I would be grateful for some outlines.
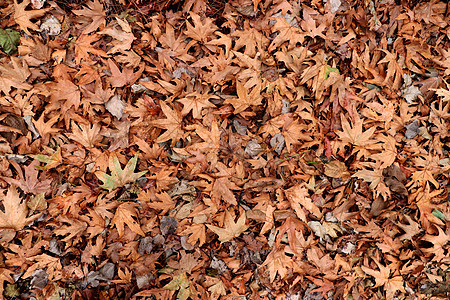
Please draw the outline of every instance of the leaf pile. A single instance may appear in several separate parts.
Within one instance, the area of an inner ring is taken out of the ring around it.
[[[189,1],[132,1],[128,7],[115,0],[71,1],[1,1],[0,56],[0,293],[7,299],[19,298],[66,299],[413,299],[448,297],[450,220],[449,191],[450,49],[449,5],[446,1],[342,0],[314,1],[277,0]]]

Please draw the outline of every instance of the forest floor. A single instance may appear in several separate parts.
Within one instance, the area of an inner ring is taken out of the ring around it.
[[[0,0],[0,298],[11,299],[382,299],[448,299],[450,290],[450,207],[449,203],[450,139],[450,9],[447,1],[393,0],[158,0],[95,0],[90,2],[71,0]]]

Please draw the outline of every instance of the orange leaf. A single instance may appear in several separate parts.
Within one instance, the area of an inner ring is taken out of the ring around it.
[[[2,203],[4,207],[4,212],[0,210],[0,229],[12,229],[18,231],[22,229],[27,225],[32,222],[40,216],[39,214],[33,216],[27,217],[28,213],[28,209],[26,205],[20,198],[15,187],[10,187],[7,192],[3,199]]]
[[[112,226],[116,226],[120,237],[124,234],[124,228],[125,224],[134,232],[140,235],[145,236],[145,234],[140,227],[139,222],[134,219],[135,218],[139,220],[138,216],[138,212],[134,203],[124,203],[118,206],[114,216],[111,222]]]

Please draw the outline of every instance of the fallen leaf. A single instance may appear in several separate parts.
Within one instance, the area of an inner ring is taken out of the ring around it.
[[[236,223],[234,222],[233,218],[229,212],[226,209],[225,211],[224,228],[222,228],[208,224],[207,227],[219,236],[219,242],[223,243],[227,242],[239,236],[249,228],[246,224],[246,217],[245,213],[241,213],[241,215],[238,219]]]

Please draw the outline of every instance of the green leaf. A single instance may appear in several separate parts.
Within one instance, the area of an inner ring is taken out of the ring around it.
[[[17,47],[19,43],[20,35],[20,33],[14,30],[10,29],[0,29],[0,45],[3,49],[4,52],[9,55],[17,51]]]
[[[111,172],[111,175],[106,174],[105,172],[98,171],[94,174],[104,183],[100,187],[111,191],[128,183],[134,182],[135,181],[146,173],[148,171],[142,171],[134,174],[134,172],[137,162],[138,156],[137,152],[134,157],[128,161],[127,165],[126,165],[122,171],[121,166],[117,156],[113,155],[109,158],[109,168]]]
[[[162,288],[172,290],[179,290],[177,297],[178,300],[186,300],[191,295],[191,291],[189,287],[190,283],[187,277],[185,272],[173,277],[171,282],[170,282]]]
[[[38,154],[36,155],[27,155],[30,157],[41,162],[43,162],[47,165],[41,167],[37,166],[36,168],[40,170],[47,170],[56,167],[62,163],[61,148],[58,147],[56,151],[51,155]]]
[[[327,79],[328,78],[330,73],[333,72],[338,72],[336,73],[340,74],[339,70],[337,68],[333,68],[327,65],[325,68],[325,78],[323,79]]]
[[[432,213],[432,215],[433,215],[438,218],[442,220],[446,219],[445,218],[445,215],[440,211],[436,209],[434,209]]]

